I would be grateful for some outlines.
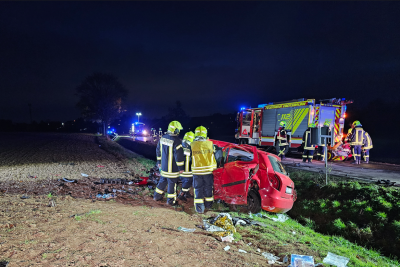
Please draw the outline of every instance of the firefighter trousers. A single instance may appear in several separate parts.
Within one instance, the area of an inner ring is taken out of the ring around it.
[[[360,162],[361,160],[361,145],[354,145],[352,151],[355,162],[356,161]]]
[[[306,162],[308,158],[308,162],[310,162],[311,163],[313,158],[314,150],[315,149],[310,150],[304,149],[303,156],[302,155],[303,162]]]
[[[289,145],[285,145],[281,146],[277,146],[276,148],[278,152],[278,156],[282,158],[283,157],[285,156],[289,149]]]
[[[213,193],[213,185],[214,181],[213,174],[208,174],[204,175],[193,175],[193,184],[195,196],[194,197],[194,203],[196,211],[196,212],[200,213],[204,213],[204,209],[207,208],[211,208],[214,200]]]
[[[166,178],[162,176],[161,177],[154,193],[154,199],[156,200],[160,200],[162,199],[165,192],[164,190],[168,184],[167,194],[168,192],[167,199],[168,197],[167,203],[172,204],[174,204],[176,200],[177,195],[176,193],[178,178]]]
[[[190,188],[191,186],[192,188],[193,182],[193,177],[180,177],[180,179],[182,182],[182,192],[188,192]]]
[[[319,157],[319,160],[324,161],[325,159],[325,146],[318,146],[317,156]]]
[[[369,150],[371,149],[364,149],[363,152],[363,157],[365,162],[368,163],[369,161]]]

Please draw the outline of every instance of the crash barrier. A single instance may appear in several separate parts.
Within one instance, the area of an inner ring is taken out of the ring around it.
[[[153,144],[148,144],[140,142],[136,142],[128,139],[123,138],[119,138],[116,142],[122,146],[149,159],[156,161],[156,146]]]

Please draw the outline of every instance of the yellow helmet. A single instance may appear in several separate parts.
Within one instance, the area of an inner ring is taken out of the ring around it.
[[[194,133],[190,131],[191,132],[188,132],[184,135],[183,140],[185,140],[189,142],[189,143],[193,142],[193,141],[195,137]]]
[[[175,134],[179,134],[180,130],[182,130],[183,129],[180,122],[176,121],[172,121],[168,126],[167,132],[168,131],[170,133]]]
[[[360,122],[357,120],[353,122],[353,125],[356,126],[362,126]]]
[[[330,126],[332,119],[326,119],[324,123],[324,126]]]
[[[200,126],[196,128],[195,131],[195,137],[201,136],[202,137],[207,138],[207,130],[204,126]]]
[[[315,128],[316,126],[316,124],[314,123],[310,123],[309,126],[311,128]]]
[[[281,121],[280,124],[280,126],[285,127],[286,127],[286,121]]]

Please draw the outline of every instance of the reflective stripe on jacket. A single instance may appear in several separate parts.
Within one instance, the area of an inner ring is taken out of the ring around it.
[[[193,175],[201,175],[212,174],[213,170],[217,168],[216,159],[215,161],[213,144],[211,141],[203,140],[193,141],[191,145],[192,155],[192,171]]]
[[[364,141],[363,146],[364,144],[364,149],[372,149],[373,147],[372,139],[371,138],[369,134],[367,134],[369,133],[364,131]]]
[[[365,132],[362,127],[358,126],[356,126],[352,131],[351,137],[349,138],[351,146],[352,145],[363,145]]]
[[[177,136],[166,134],[160,139],[157,145],[156,151],[157,157],[157,164],[161,164],[161,176],[168,178],[179,178],[179,170],[184,170],[184,158],[183,149],[181,144],[181,140]]]
[[[183,142],[182,145],[183,145],[184,159],[184,172],[179,176],[184,177],[193,177],[193,175],[191,169],[191,149],[189,145],[187,143]]]
[[[307,150],[314,150],[315,148],[315,146],[311,144],[311,128],[309,128],[304,132],[302,142],[304,146],[304,149]]]
[[[288,145],[287,140],[287,133],[285,128],[284,127],[280,127],[278,130],[277,138],[279,141],[279,146],[283,146]]]

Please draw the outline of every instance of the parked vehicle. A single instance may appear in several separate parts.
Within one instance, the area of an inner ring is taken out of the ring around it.
[[[151,136],[149,129],[146,127],[144,123],[136,122],[133,124],[132,125],[130,131],[130,135],[133,136],[146,137]]]
[[[307,129],[309,124],[314,123],[319,127],[322,127],[326,121],[330,121],[330,127],[332,130],[332,147],[342,140],[344,124],[346,113],[347,105],[354,102],[351,100],[339,99],[335,98],[316,101],[315,99],[303,99],[257,105],[257,108],[243,108],[237,115],[238,128],[235,137],[239,144],[250,144],[272,148],[276,145],[277,138],[277,134],[281,121],[286,121],[286,128],[290,144],[290,149],[295,150],[301,146],[303,133]]]
[[[262,209],[270,212],[281,213],[285,213],[291,209],[296,198],[296,193],[293,182],[288,175],[280,161],[280,158],[273,154],[262,151],[253,146],[243,144],[239,145],[221,141],[211,140],[215,146],[216,152],[215,152],[218,168],[213,172],[214,176],[214,198],[219,199],[228,204],[241,205],[247,205],[248,210],[253,213],[257,213]]]

